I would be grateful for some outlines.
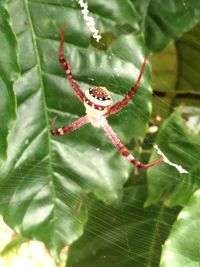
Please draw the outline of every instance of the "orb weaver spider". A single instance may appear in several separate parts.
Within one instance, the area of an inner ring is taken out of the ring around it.
[[[163,155],[157,160],[148,164],[143,164],[139,161],[132,155],[121,141],[108,123],[106,118],[112,114],[117,112],[126,106],[131,99],[134,95],[140,85],[140,81],[144,71],[147,59],[145,57],[138,78],[134,86],[130,90],[128,94],[120,101],[113,105],[113,103],[108,91],[105,87],[97,87],[88,89],[84,94],[79,86],[73,78],[70,70],[70,66],[64,58],[63,55],[64,29],[63,25],[61,33],[60,45],[59,54],[59,60],[73,89],[75,94],[84,105],[86,109],[86,115],[71,123],[63,127],[58,129],[54,129],[55,122],[56,118],[53,119],[51,125],[51,135],[61,135],[68,134],[76,130],[89,122],[95,127],[103,129],[106,135],[111,141],[118,151],[123,156],[137,168],[148,168],[158,164],[163,161]]]

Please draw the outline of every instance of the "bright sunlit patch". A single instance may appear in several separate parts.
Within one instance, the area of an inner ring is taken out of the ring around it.
[[[166,164],[170,164],[169,165],[174,167],[175,168],[180,172],[178,173],[188,173],[188,171],[184,169],[183,168],[181,165],[177,165],[177,164],[171,162],[158,147],[157,145],[154,145],[154,147],[157,151],[158,154],[162,156],[163,156],[163,160]]]
[[[178,219],[184,219],[188,217],[188,212],[184,211],[183,211],[178,215]]]
[[[29,241],[22,243],[20,247],[13,247],[12,249],[8,250],[8,253],[4,253],[0,258],[0,266],[3,267],[8,267],[6,266],[13,267],[55,267],[56,265],[54,261],[50,255],[49,254],[46,248],[42,242],[34,241]],[[0,251],[1,251],[15,238],[17,238],[16,233],[5,224],[1,216],[0,219]]]
[[[21,245],[17,253],[13,258],[12,267],[22,267],[20,266],[33,267],[39,266],[48,267],[55,267],[55,263],[53,259],[50,257],[48,252],[43,243],[36,241],[29,241]]]
[[[174,253],[171,251],[167,250],[167,252],[166,250],[163,256],[164,256],[165,263],[166,262],[173,262],[174,258]]]
[[[15,232],[7,226],[4,222],[2,217],[0,217],[0,251],[4,248],[6,244],[10,242],[12,238],[15,234]],[[1,264],[0,266],[2,266]]]
[[[198,197],[199,199],[200,194],[200,190],[199,190],[195,192],[194,196]]]
[[[152,133],[156,133],[158,130],[158,126],[152,125],[154,126],[150,126],[149,128],[149,132]]]
[[[157,119],[155,120],[159,122],[162,121],[162,117],[158,115],[155,117]]]

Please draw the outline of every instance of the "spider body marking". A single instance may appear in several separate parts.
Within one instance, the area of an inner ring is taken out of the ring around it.
[[[93,126],[98,128],[104,125],[105,119],[104,114],[108,112],[109,109],[112,105],[112,99],[108,92],[108,90],[104,87],[96,87],[92,88],[89,88],[91,89],[85,91],[84,101],[84,105],[86,109],[86,114],[88,114],[88,117]]]
[[[134,157],[128,150],[118,137],[109,124],[106,118],[107,117],[119,111],[124,107],[125,107],[135,94],[139,87],[142,76],[143,75],[147,59],[145,57],[139,74],[139,75],[135,84],[129,91],[127,95],[120,101],[114,104],[110,95],[105,87],[96,87],[86,90],[84,94],[81,89],[72,76],[69,64],[63,57],[64,28],[62,27],[60,44],[59,57],[60,62],[73,89],[75,94],[84,105],[86,109],[86,115],[71,123],[63,127],[58,129],[54,129],[55,119],[57,118],[54,118],[51,124],[51,131],[52,135],[62,135],[70,133],[78,129],[86,124],[90,122],[93,126],[98,128],[101,127],[104,131],[106,135],[110,140],[119,152],[124,157],[137,168],[146,168],[151,167],[160,163],[163,161],[163,155],[157,160],[148,164],[144,164],[134,158]]]

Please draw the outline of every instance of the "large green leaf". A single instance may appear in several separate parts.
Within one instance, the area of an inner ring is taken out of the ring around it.
[[[200,91],[199,87],[200,79],[199,75],[200,67],[200,40],[199,36],[200,28],[200,24],[199,24],[190,31],[186,33],[175,43],[168,46],[160,52],[153,55],[151,59],[152,67],[152,86],[154,90],[174,94],[188,93],[193,94],[194,99],[199,95],[194,91]]]
[[[191,29],[200,19],[200,1],[194,0],[170,0],[166,1],[158,0],[132,0],[136,8],[140,13],[142,17],[142,24],[144,29],[146,42],[147,46],[149,50],[155,52],[163,49],[166,45],[182,36],[183,33]]]
[[[122,99],[123,95],[127,93],[136,80],[143,61],[143,40],[140,35],[134,36],[127,35],[117,39],[107,51],[100,51],[90,45],[91,35],[84,21],[78,5],[75,1],[30,1],[14,0],[9,2],[9,9],[20,48],[20,65],[22,73],[16,87],[18,103],[18,118],[16,126],[9,139],[10,145],[7,163],[1,172],[0,191],[1,200],[0,207],[6,221],[9,225],[24,236],[44,241],[52,252],[56,255],[65,244],[70,244],[82,234],[84,225],[87,219],[87,212],[85,200],[85,195],[92,193],[102,200],[107,201],[112,201],[117,198],[120,191],[133,169],[132,165],[123,158],[106,138],[101,129],[93,129],[91,125],[87,125],[76,132],[66,136],[52,138],[49,131],[51,119],[58,114],[57,126],[61,127],[76,119],[84,114],[84,108],[74,95],[62,69],[59,64],[57,59],[61,26],[65,25],[66,30],[64,52],[66,58],[70,61],[74,77],[85,91],[89,86],[104,85],[110,90],[115,101]],[[126,144],[132,137],[144,135],[151,107],[150,103],[149,68],[147,67],[138,92],[131,103],[120,113],[108,120]],[[113,29],[118,23],[120,17],[124,20],[119,8],[115,9],[113,4],[113,9],[105,17],[91,13],[98,21],[97,26],[101,23],[101,32]],[[129,15],[131,11],[127,1],[122,1],[127,4]],[[136,19],[134,11],[132,12],[134,24]]]
[[[155,54],[151,57],[152,71],[152,88],[154,89],[153,104],[153,110],[152,115],[154,123],[159,124],[161,122],[154,119],[159,115],[162,121],[170,114],[172,107],[183,106],[191,113],[188,117],[190,121],[196,120],[194,132],[199,132],[198,118],[199,116],[198,106],[199,108],[199,87],[200,79],[198,74],[200,69],[199,59],[200,55],[199,34],[200,25],[199,24],[189,32],[184,34],[177,42],[168,46],[160,52]]]
[[[116,28],[116,23],[117,21],[117,25],[123,25],[128,24],[135,28],[138,28],[138,16],[136,11],[130,1],[118,0],[113,1],[101,0],[97,0],[95,1],[91,0],[86,1],[88,2],[89,10],[93,13],[98,15],[102,17],[105,17],[114,21],[114,24]]]
[[[176,42],[177,50],[179,57],[179,75],[178,79],[177,88],[176,89],[180,92],[193,92],[197,91],[200,92],[200,86],[199,88],[200,80],[199,74],[200,70],[200,24],[199,24],[189,32],[185,34],[182,38]]]
[[[192,128],[186,128],[187,124],[182,117],[182,113],[181,109],[178,109],[170,115],[170,116],[163,124],[157,136],[156,142],[161,149],[170,161],[180,165],[190,173],[186,174],[179,174],[177,170],[171,166],[170,166],[165,163],[158,165],[148,170],[149,182],[149,197],[146,204],[150,204],[162,201],[167,205],[185,205],[190,197],[200,184],[199,180],[200,166],[199,162],[200,158],[200,136],[192,132]],[[153,152],[152,159],[156,157],[156,152]],[[191,121],[187,123],[191,124]]]
[[[16,79],[19,71],[17,63],[17,45],[16,40],[11,28],[10,24],[10,20],[5,1],[4,0],[0,2],[0,64],[0,123],[1,121],[0,128],[0,167],[6,158],[7,152],[7,139],[9,131],[12,127],[16,116],[15,97],[13,89],[13,83]]]
[[[155,120],[156,116],[160,116],[161,120],[164,120],[171,113],[171,109],[172,105],[175,95],[176,91],[175,90],[177,82],[178,70],[178,66],[177,51],[175,45],[171,44],[164,49],[160,52],[155,54],[150,58],[152,69],[151,73],[152,79],[151,85],[154,91],[153,100],[153,108],[152,117],[154,123],[159,124],[160,122]]]
[[[168,209],[160,206],[146,209],[143,206],[146,196],[146,187],[142,185],[135,185],[125,189],[123,198],[116,205],[106,206],[99,202],[95,202],[90,213],[90,217],[83,236],[70,247],[67,265],[69,267],[127,267],[137,267],[144,266],[155,267],[159,265],[160,255],[162,245],[168,234],[172,224],[176,217],[177,211],[176,209]]]
[[[199,210],[200,202],[200,190],[197,190],[191,198],[185,207],[180,213],[176,222],[174,225],[169,237],[163,247],[163,250],[160,267],[172,267],[187,266],[196,267],[200,266],[200,256],[199,252],[200,248],[200,236],[199,232],[200,226],[200,208]]]
[[[177,52],[175,44],[171,44],[164,49],[160,52],[153,55],[150,60],[151,60],[152,68],[152,88],[156,91],[169,93],[167,92],[174,92],[176,88],[178,72],[178,59]]]

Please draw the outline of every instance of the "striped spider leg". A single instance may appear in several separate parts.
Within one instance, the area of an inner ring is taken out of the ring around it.
[[[51,134],[54,135],[63,135],[69,133],[70,133],[76,130],[82,126],[88,123],[89,121],[89,119],[87,115],[84,116],[73,122],[69,124],[68,125],[58,129],[54,129],[55,121],[56,121],[56,117],[52,120],[51,127]]]
[[[163,155],[159,159],[148,164],[144,164],[139,161],[132,155],[121,141],[108,123],[106,118],[114,113],[118,112],[127,105],[137,91],[139,87],[142,76],[143,75],[147,59],[145,57],[138,77],[138,78],[134,86],[130,90],[128,94],[120,101],[113,105],[112,99],[108,91],[105,87],[96,87],[86,90],[84,94],[78,85],[73,78],[70,69],[69,65],[63,56],[64,27],[63,26],[61,34],[59,57],[60,62],[66,73],[67,77],[69,81],[72,86],[75,93],[79,99],[84,105],[86,109],[86,115],[64,127],[58,129],[54,129],[55,119],[52,121],[51,128],[51,133],[54,135],[61,135],[73,132],[84,125],[90,122],[94,127],[103,129],[107,137],[108,137],[119,152],[124,157],[137,168],[148,168],[158,164],[163,161]]]
[[[61,64],[61,65],[65,71],[67,77],[74,91],[74,92],[82,103],[84,102],[84,94],[77,83],[76,82],[73,78],[71,73],[70,66],[66,60],[64,59],[63,55],[63,51],[64,33],[64,25],[62,28],[61,34],[60,45],[59,56],[59,60]]]

